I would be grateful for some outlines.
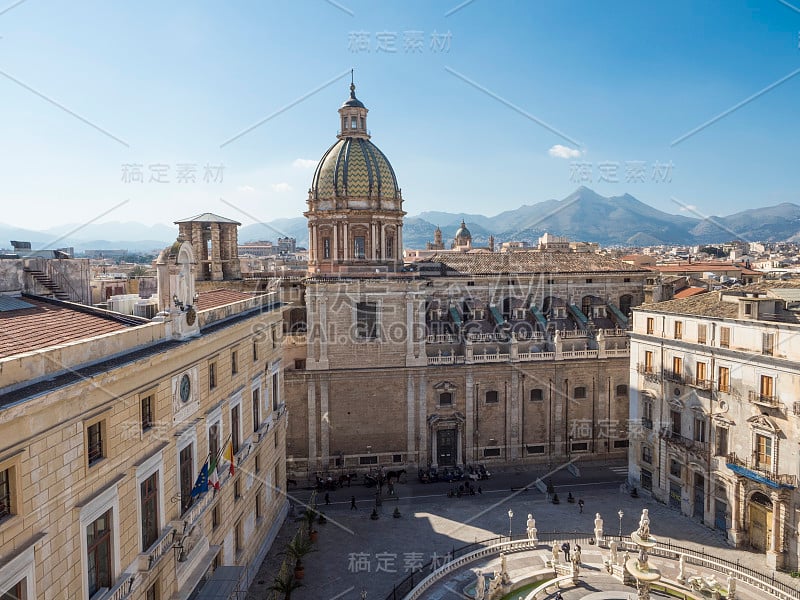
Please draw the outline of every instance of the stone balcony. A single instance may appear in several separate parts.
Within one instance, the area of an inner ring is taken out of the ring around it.
[[[751,461],[738,457],[735,453],[727,454],[726,461],[726,466],[738,475],[767,485],[775,489],[795,489],[797,486],[797,476],[793,474],[782,474],[778,472],[776,461],[772,460],[768,463],[762,461],[758,461],[756,456]]]
[[[690,453],[706,462],[710,459],[710,445],[708,442],[695,440],[683,436],[672,431],[670,428],[664,427],[659,431],[659,437],[665,441],[672,449]]]
[[[759,392],[751,389],[748,393],[748,401],[754,404],[774,408],[782,406],[778,396],[765,394]]]

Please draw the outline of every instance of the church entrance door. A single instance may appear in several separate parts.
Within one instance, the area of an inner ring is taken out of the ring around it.
[[[439,429],[436,434],[437,436],[437,464],[440,466],[455,466],[456,462],[456,429]]]

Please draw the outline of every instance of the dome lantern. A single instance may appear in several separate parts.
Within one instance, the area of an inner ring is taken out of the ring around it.
[[[348,137],[352,137],[370,139],[366,124],[368,110],[364,105],[356,96],[352,69],[351,72],[350,97],[342,105],[339,110],[340,120],[340,131],[337,137],[341,139]]]

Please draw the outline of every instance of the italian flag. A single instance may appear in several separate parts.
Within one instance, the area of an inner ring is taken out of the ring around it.
[[[215,490],[220,490],[220,483],[217,471],[216,456],[211,461],[209,469],[210,469],[208,480],[209,485]]]

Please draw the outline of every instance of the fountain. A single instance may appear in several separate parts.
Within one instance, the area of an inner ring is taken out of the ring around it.
[[[636,580],[639,600],[650,600],[650,585],[662,578],[659,570],[649,565],[648,551],[655,547],[658,541],[650,535],[650,522],[647,508],[642,511],[638,529],[631,534],[631,539],[639,548],[638,558],[628,558],[625,563],[625,567],[628,573]]]

